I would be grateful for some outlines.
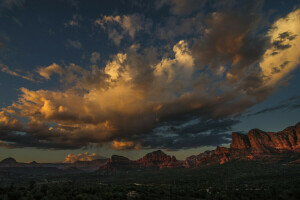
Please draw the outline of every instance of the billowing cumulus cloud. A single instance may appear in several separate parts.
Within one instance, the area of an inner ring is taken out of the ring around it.
[[[85,153],[81,153],[73,155],[72,154],[68,154],[65,158],[65,163],[73,163],[77,161],[90,161],[102,158],[104,157],[99,156],[95,153],[89,154],[91,153],[86,152]]]
[[[0,114],[0,129],[3,130],[19,130],[17,129],[21,130],[22,126],[22,123],[16,119],[10,116],[3,111],[1,111]]]
[[[230,142],[228,134],[233,126],[240,122],[235,117],[243,114],[248,109],[268,97],[277,87],[270,87],[270,78],[264,68],[268,56],[268,52],[276,49],[276,53],[271,56],[284,55],[279,63],[289,66],[292,58],[300,58],[293,54],[288,55],[284,52],[297,46],[298,32],[291,27],[296,26],[295,19],[291,17],[300,11],[294,11],[287,16],[277,20],[267,34],[259,35],[257,31],[260,18],[253,14],[242,14],[238,12],[225,12],[217,11],[207,15],[203,21],[203,28],[190,39],[179,39],[171,45],[145,47],[137,42],[113,55],[108,60],[103,67],[96,66],[101,54],[94,52],[89,59],[92,65],[89,69],[75,64],[61,65],[53,64],[38,70],[39,74],[47,80],[55,73],[59,73],[61,83],[66,85],[60,90],[31,90],[21,87],[21,93],[17,101],[2,109],[3,127],[9,124],[18,123],[16,127],[0,133],[1,145],[9,148],[16,147],[28,147],[60,149],[76,149],[89,146],[105,146],[119,150],[151,148],[177,149],[219,145]],[[95,21],[95,24],[111,34],[115,29],[120,39],[112,38],[117,44],[126,36],[133,39],[138,32],[145,29],[145,22],[141,21],[128,16],[105,16]],[[281,20],[291,20],[290,27],[281,26]],[[295,68],[299,63],[288,68]]]

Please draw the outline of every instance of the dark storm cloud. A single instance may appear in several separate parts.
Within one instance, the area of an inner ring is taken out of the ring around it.
[[[278,105],[266,108],[258,111],[254,113],[249,114],[249,116],[262,114],[271,112],[279,110],[291,110],[300,108],[300,96],[294,96],[289,98],[282,102],[285,102]]]
[[[241,70],[258,59],[264,53],[265,47],[265,38],[253,35],[253,31],[256,29],[259,17],[255,15],[245,14],[235,12],[227,13],[217,12],[210,15],[207,20],[207,26],[205,35],[201,39],[197,40],[193,48],[193,54],[196,59],[196,63],[200,68],[207,65],[212,68],[216,68],[220,65],[225,65],[233,61],[233,66],[235,66]]]
[[[139,140],[139,141],[144,148],[155,149],[167,149],[171,150],[186,149],[201,147],[206,146],[215,146],[222,145],[230,143],[230,136],[227,134],[217,134],[219,135],[211,134],[192,134],[194,135],[188,134],[190,135],[185,135],[185,137],[176,136],[172,136],[166,137],[159,135],[150,135],[146,137]]]
[[[277,106],[271,107],[264,109],[263,109],[252,114],[250,114],[250,116],[253,115],[257,115],[265,113],[274,111],[283,109],[287,107],[289,105],[285,104],[281,104],[283,105],[279,105]]]
[[[180,123],[172,124],[166,122],[162,123],[153,130],[152,133],[142,134],[132,136],[130,141],[141,146],[142,147],[148,149],[158,148],[173,150],[195,148],[205,146],[214,146],[231,143],[231,136],[230,132],[233,126],[239,123],[239,121],[235,119],[226,119],[206,120],[197,118],[188,122],[184,122]],[[126,149],[136,149],[136,146],[132,145]],[[118,140],[123,141],[129,138],[118,138]]]

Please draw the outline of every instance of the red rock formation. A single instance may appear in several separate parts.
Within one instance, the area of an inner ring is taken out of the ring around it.
[[[159,166],[161,169],[164,168],[182,168],[183,166],[183,162],[177,160],[175,156],[173,156],[172,155],[171,160],[167,160],[164,162]]]
[[[134,169],[139,168],[139,164],[134,161],[130,160],[127,158],[123,156],[113,155],[109,161],[104,165],[99,167],[101,168],[98,169],[106,169],[113,170],[117,169],[121,170]]]
[[[196,166],[201,162],[203,158],[206,158],[211,156],[214,155],[214,150],[212,151],[206,151],[202,153],[201,153],[198,155],[194,155],[186,158],[186,160],[184,162],[184,167],[188,168]]]
[[[184,166],[187,167],[192,167],[202,165],[219,164],[223,164],[232,160],[253,160],[262,162],[273,163],[277,162],[296,163],[292,160],[296,160],[300,158],[300,122],[294,126],[289,127],[279,132],[265,132],[258,129],[253,129],[249,131],[247,135],[242,134],[238,133],[232,133],[232,143],[229,148],[221,147],[217,147],[216,150],[212,151],[208,154],[208,153],[199,154],[198,156],[193,156],[186,158]]]
[[[245,135],[238,133],[232,133],[232,144],[230,145],[231,149],[247,149],[253,152],[258,153],[267,153],[285,151],[289,151],[300,152],[300,122],[296,126],[292,126],[287,128],[282,131],[278,132],[265,132],[261,130],[257,129],[253,129],[249,131],[247,135]]]
[[[166,162],[170,162],[172,158],[168,155],[163,152],[164,151],[159,150],[147,154],[142,158],[137,160],[137,164],[138,162],[141,166],[150,167],[159,167],[162,163]]]
[[[234,132],[232,134],[232,145],[231,143],[230,148],[235,149],[246,149],[250,148],[250,142],[248,136],[246,135]]]
[[[172,157],[164,153],[163,151],[159,150],[147,154],[142,158],[138,160],[137,159],[137,163],[141,165],[142,167],[146,167],[163,168],[178,168],[183,166],[183,163],[179,161],[178,162],[174,155]]]
[[[229,153],[229,149],[225,147],[220,147],[218,146],[214,152],[215,155],[219,155],[228,154]]]

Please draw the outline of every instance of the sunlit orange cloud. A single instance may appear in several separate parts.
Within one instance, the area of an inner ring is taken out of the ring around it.
[[[273,86],[294,70],[298,66],[300,62],[300,8],[288,14],[286,17],[278,19],[272,26],[272,27],[268,33],[268,35],[271,39],[272,47],[266,51],[260,64],[265,80],[265,84]]]
[[[265,51],[263,44],[259,52],[251,42],[256,41],[258,46],[262,41],[250,34],[250,30],[255,28],[255,20],[246,17],[240,18],[236,14],[220,13],[214,13],[210,16],[203,38],[196,39],[194,45],[185,40],[180,40],[173,45],[170,52],[163,56],[157,56],[158,49],[154,48],[147,48],[141,49],[140,45],[135,44],[111,57],[101,69],[95,63],[100,58],[99,54],[90,71],[73,63],[61,66],[55,63],[45,67],[39,67],[37,71],[41,79],[51,80],[52,76],[59,74],[60,82],[65,85],[64,90],[30,90],[24,87],[20,89],[21,93],[18,99],[0,112],[0,129],[10,128],[11,132],[5,132],[0,139],[21,146],[31,146],[40,148],[69,149],[76,149],[92,145],[106,145],[117,150],[130,149],[138,149],[152,147],[151,142],[147,141],[147,136],[158,134],[165,139],[172,145],[176,141],[168,138],[167,134],[177,130],[166,128],[166,135],[156,130],[159,126],[163,126],[165,122],[179,124],[196,117],[206,119],[221,119],[242,113],[249,108],[269,96],[277,87],[270,87],[287,75],[299,64],[300,46],[299,9],[292,12],[287,16],[277,20],[265,37],[270,38],[272,45]],[[119,18],[105,18],[105,23],[112,21],[119,23]],[[280,66],[285,64],[280,70],[274,73],[275,63]],[[18,135],[13,131],[23,131],[26,135]],[[79,155],[86,158],[81,159],[89,159],[89,155]],[[128,34],[135,34],[130,32],[130,27],[123,26],[128,28]],[[180,141],[180,134],[174,134]],[[70,161],[75,156],[70,155]]]
[[[81,153],[73,155],[72,154],[68,154],[65,158],[65,163],[73,163],[77,161],[91,161],[99,158],[99,156],[95,153],[89,154],[91,153],[86,152],[85,153]]]
[[[129,141],[119,141],[115,140],[111,143],[113,144],[111,145],[113,149],[120,150],[126,150],[131,149],[140,150],[142,148],[140,144],[136,144],[135,142]]]

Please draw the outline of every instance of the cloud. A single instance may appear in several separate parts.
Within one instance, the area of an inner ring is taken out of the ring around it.
[[[16,119],[10,116],[3,111],[0,111],[0,130],[20,130],[22,127],[22,123]]]
[[[203,23],[200,22],[203,20],[203,16],[201,14],[197,14],[197,15],[190,17],[181,17],[171,16],[167,18],[160,23],[156,27],[156,34],[160,39],[165,40],[172,41],[176,38],[181,37],[186,37],[193,36],[197,34],[200,34],[203,29]]]
[[[0,70],[5,73],[10,74],[10,75],[19,77],[23,79],[31,81],[36,81],[33,79],[33,75],[29,73],[27,74],[29,75],[22,75],[19,73],[10,69],[9,67],[5,65],[0,63]]]
[[[100,59],[100,53],[96,52],[92,52],[90,59],[90,61],[92,64],[96,64]]]
[[[300,96],[294,96],[289,98],[288,98],[278,105],[277,105],[263,109],[260,110],[256,112],[252,113],[249,114],[249,116],[262,114],[279,110],[292,110],[300,108]]]
[[[282,104],[280,105],[276,105],[278,106],[271,107],[264,109],[258,111],[252,114],[249,115],[257,115],[265,113],[274,111],[283,109],[284,108],[288,107],[288,105],[286,104]]]
[[[194,81],[199,82],[203,77],[195,77],[194,59],[186,41],[179,41],[173,48],[174,58],[164,58],[159,61],[155,58],[155,50],[148,49],[142,54],[137,53],[138,46],[131,46],[126,53],[120,53],[114,56],[104,69],[100,69],[90,72],[74,65],[66,66],[65,75],[61,79],[66,81],[70,79],[67,74],[71,74],[74,87],[64,91],[55,91],[41,90],[33,91],[23,88],[19,100],[8,107],[4,111],[20,118],[26,118],[30,121],[24,125],[22,130],[24,134],[20,135],[13,133],[0,135],[0,139],[16,146],[33,146],[39,148],[69,149],[87,146],[91,144],[100,145],[113,141],[112,147],[118,149],[143,148],[143,144],[138,141],[130,142],[135,137],[146,134],[155,135],[152,131],[157,127],[164,126],[164,123],[182,123],[192,117],[202,116],[204,120],[211,117],[226,117],[240,112],[249,107],[249,102],[237,95],[239,99],[233,102],[234,94],[216,97],[213,93],[205,94],[206,85],[194,87]],[[198,129],[200,133],[206,132],[206,129]],[[196,134],[196,129],[189,134]]]
[[[22,127],[1,132],[0,139],[8,147],[29,147],[59,149],[75,149],[91,146],[101,146],[105,145],[117,149],[137,149],[160,148],[171,149],[192,148],[211,145],[219,145],[229,143],[229,133],[233,126],[239,123],[237,117],[243,114],[250,108],[263,100],[275,91],[277,87],[271,87],[264,71],[261,67],[266,53],[271,49],[282,52],[287,51],[292,48],[297,37],[290,29],[286,30],[282,27],[276,37],[279,42],[275,43],[272,39],[273,28],[265,35],[257,34],[260,19],[255,13],[225,12],[218,11],[208,15],[203,22],[204,29],[190,39],[180,39],[171,46],[167,45],[162,47],[143,46],[136,43],[110,57],[101,68],[95,65],[88,69],[73,63],[59,67],[47,67],[42,69],[45,79],[50,78],[52,73],[61,73],[60,80],[64,87],[60,90],[33,90],[22,88],[19,98],[9,106],[3,109],[5,116],[9,116],[16,120],[22,119]],[[126,21],[124,16],[106,16],[96,23],[103,29],[110,31],[114,29],[122,36],[119,41],[124,37],[132,37],[145,28],[137,29],[131,30],[131,25],[123,25]],[[98,56],[96,52],[91,58],[91,64],[98,62]],[[281,60],[282,64],[289,65],[290,60]],[[278,27],[279,18],[272,27]],[[287,41],[290,46],[285,47]]]
[[[25,4],[25,0],[4,0],[0,3],[0,7],[3,8],[7,9],[11,9],[15,7],[18,7],[23,6],[24,2]]]
[[[162,59],[162,61],[155,66],[154,73],[155,76],[159,77],[159,79],[163,79],[163,81],[167,80],[167,82],[172,82],[175,80],[182,80],[182,83],[189,81],[194,70],[194,59],[191,54],[191,52],[188,48],[188,44],[184,41],[183,40],[179,41],[175,46],[174,44],[173,50],[175,54],[175,58],[173,59],[165,58],[167,59]]]
[[[300,9],[297,9],[282,18],[279,18],[272,26],[268,33],[270,40],[272,46],[267,50],[263,56],[263,60],[260,62],[260,66],[263,73],[264,79],[267,85],[274,86],[295,69],[300,63],[300,25],[299,27],[300,19]]]
[[[196,0],[183,0],[185,1],[179,0],[157,0],[156,3],[157,8],[159,8],[163,6],[164,5],[169,5],[170,7],[170,12],[173,14],[180,15],[189,14],[195,11],[200,9],[206,2],[206,0],[200,0],[202,1]]]
[[[82,45],[80,41],[76,40],[67,40],[66,45],[68,47],[74,48],[77,49],[81,49],[82,47]]]
[[[132,15],[114,16],[106,16],[106,15],[101,18],[99,18],[93,23],[97,26],[100,26],[103,30],[107,30],[109,38],[113,40],[116,45],[120,45],[121,40],[125,38],[123,37],[129,36],[132,40],[136,35],[137,33],[143,30],[144,31],[149,31],[152,22],[148,19],[145,19],[142,15],[138,14],[130,14]]]
[[[60,75],[60,76],[62,75],[64,71],[63,68],[55,63],[52,64],[46,67],[40,67],[37,71],[38,74],[47,80],[50,80],[50,76],[55,73]]]
[[[141,145],[132,141],[120,141],[115,140],[111,142],[113,143],[112,144],[111,147],[116,150],[133,150],[131,149],[140,150],[142,148]]]
[[[68,154],[65,158],[65,163],[73,163],[77,161],[90,161],[102,158],[104,158],[100,156],[95,153],[89,154],[91,153],[86,152],[85,153],[81,153],[73,155],[72,154]]]
[[[80,15],[74,14],[72,17],[72,19],[64,23],[65,27],[79,27],[79,25],[80,27],[79,22],[82,21],[82,17]]]

